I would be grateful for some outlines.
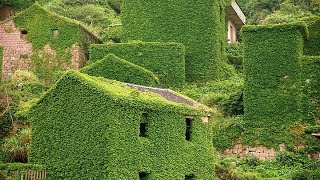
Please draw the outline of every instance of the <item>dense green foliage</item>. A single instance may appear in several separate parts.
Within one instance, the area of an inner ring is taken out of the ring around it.
[[[31,148],[30,161],[34,163],[46,164],[48,179],[138,179],[140,172],[148,173],[148,179],[183,179],[185,175],[193,175],[200,179],[214,179],[213,164],[213,149],[211,141],[210,124],[202,122],[201,116],[206,116],[210,112],[171,102],[158,95],[147,92],[140,93],[136,89],[132,89],[119,82],[89,76],[72,71],[66,74],[32,109],[30,114],[33,134]],[[193,116],[191,141],[185,141],[186,125],[186,114]],[[139,123],[147,123],[146,137],[139,137]]]
[[[214,81],[208,82],[204,84],[187,84],[181,92],[186,95],[193,98],[202,103],[210,107],[217,107],[221,111],[223,115],[228,116],[235,116],[243,114],[243,99],[242,101],[243,86],[244,82],[242,77],[238,75],[230,79],[221,81]]]
[[[224,6],[221,0],[204,0],[195,4],[193,0],[175,0],[177,1],[161,0],[156,3],[146,0],[127,0],[123,2],[121,17],[124,29],[124,40],[140,40],[148,42],[174,42],[183,43],[186,47],[186,78],[188,82],[201,81],[207,81],[219,78],[220,72],[219,68],[224,61],[223,55],[225,56],[224,44],[226,39]]]
[[[258,24],[262,23],[266,24],[278,22],[292,22],[297,20],[304,16],[320,15],[320,0],[236,0],[244,12],[247,18],[247,24]]]
[[[304,120],[306,120],[310,123],[315,123],[315,122],[320,120],[320,110],[318,109],[320,106],[320,78],[319,74],[320,70],[320,56],[303,56],[300,60],[301,70],[300,75],[301,73],[301,83],[303,96],[302,97],[302,106],[303,110]],[[319,30],[318,28],[318,32],[320,32]]]
[[[42,165],[35,164],[13,163],[0,163],[0,179],[13,179],[18,178],[16,177],[20,175],[19,174],[25,173],[30,170],[35,170],[40,171],[44,169],[44,166]],[[18,170],[18,172],[20,173],[16,174]]]
[[[31,101],[38,98],[46,89],[44,85],[40,82],[38,78],[33,75],[32,73],[24,71],[16,71],[13,76],[9,79],[7,79],[1,83],[0,90],[1,97],[0,106],[0,135],[8,135],[13,126],[13,122],[25,123],[26,119],[22,116],[15,113],[22,112],[28,109]]]
[[[90,45],[90,61],[94,62],[101,59],[105,56],[111,53],[123,59],[147,69],[151,71],[159,78],[160,84],[163,87],[183,87],[185,80],[185,48],[182,44],[176,43],[147,43],[136,42],[132,43],[107,44],[103,45]]]
[[[119,5],[115,2],[109,2],[109,0],[55,0],[50,2],[46,7],[50,10],[60,15],[77,20],[83,23],[89,27],[94,33],[94,34],[99,35],[103,34],[103,30],[111,23],[120,23],[120,19],[116,12],[112,9],[117,7]]]
[[[319,179],[320,175],[320,161],[314,160],[308,160],[304,155],[298,154],[297,155],[289,152],[279,152],[274,160],[269,160],[261,161],[253,156],[249,156],[245,158],[235,158],[229,157],[222,160],[219,165],[216,166],[217,175],[223,179],[251,180],[266,179],[296,180],[314,180]]]
[[[228,64],[229,63],[234,65],[236,69],[241,71],[243,67],[243,61],[244,57],[243,46],[242,44],[228,44],[227,48],[226,46],[226,51],[228,60]]]
[[[304,50],[304,55],[313,56],[320,56],[320,21],[320,17],[319,17],[315,19],[308,23],[309,37],[306,41],[305,43]]]
[[[29,146],[31,139],[31,130],[29,129],[23,129],[16,134],[10,137],[5,138],[2,147],[3,150],[5,155],[4,157],[4,161],[7,162],[16,162],[27,163],[28,159],[28,156]]]
[[[243,117],[235,117],[231,118],[222,118],[216,119],[218,120],[214,122],[212,132],[213,130],[213,144],[216,149],[221,152],[222,152],[226,149],[233,146],[236,142],[236,140],[240,137],[242,132],[245,130],[244,126],[244,122],[242,118]]]
[[[28,32],[27,36],[27,40],[31,42],[35,50],[38,50],[42,48],[47,44],[48,44],[54,49],[60,52],[66,50],[64,49],[69,48],[76,43],[80,46],[84,45],[83,44],[83,39],[84,35],[83,28],[78,22],[68,19],[53,13],[43,8],[38,4],[34,4],[34,5],[14,17],[14,21],[17,26],[22,30],[26,30]],[[54,36],[52,31],[56,29],[59,30],[59,35],[56,37]]]
[[[315,115],[316,109],[311,109],[312,106],[308,97],[318,96],[317,79],[318,73],[317,58],[310,58],[317,61],[300,64],[300,58],[303,54],[303,41],[307,36],[305,24],[290,24],[267,26],[247,26],[243,28],[245,52],[245,71],[246,77],[244,95],[244,102],[245,114],[244,118],[245,126],[245,130],[241,135],[241,143],[253,146],[260,144],[270,147],[276,147],[283,142],[289,150],[293,150],[294,144],[305,144],[307,152],[312,152],[320,149],[319,143],[317,139],[308,135],[303,133],[303,128],[308,121],[305,121],[310,114]],[[313,83],[308,83],[309,79]],[[315,119],[312,119],[313,124]]]
[[[109,79],[115,80],[123,82],[136,84],[140,85],[151,86],[157,86],[159,82],[158,83],[158,78],[150,71],[142,67],[129,62],[125,60],[121,59],[116,56],[112,54],[109,54],[109,55],[105,57],[101,60],[97,61],[94,63],[81,69],[80,71],[87,74],[91,76],[103,77]]]
[[[8,5],[12,7],[17,11],[20,11],[27,8],[36,2],[34,1],[36,0],[13,0],[15,1],[11,0],[1,0],[0,4],[0,8],[1,7],[5,5]]]
[[[35,73],[39,78],[48,80],[48,84],[52,83],[55,72],[62,69],[62,66],[71,67],[71,50],[72,45],[76,45],[84,50],[89,42],[85,37],[85,28],[79,24],[79,22],[55,14],[45,9],[37,3],[15,16],[14,19],[15,24],[22,30],[27,31],[26,38],[32,45],[34,51],[30,65],[34,70]],[[47,52],[44,48],[48,44],[53,51],[54,52]],[[53,31],[57,30],[58,34],[54,36]]]
[[[303,38],[299,29],[304,29],[304,25],[294,24],[287,25],[265,26],[246,26],[243,30],[245,49],[245,72],[246,76],[244,96],[245,118],[249,127],[264,128],[268,128],[271,126],[278,126],[279,128],[283,128],[301,119],[300,111],[298,106],[299,102],[299,88],[297,82],[299,70],[298,59],[302,54],[303,46]],[[280,124],[284,127],[279,127]]]

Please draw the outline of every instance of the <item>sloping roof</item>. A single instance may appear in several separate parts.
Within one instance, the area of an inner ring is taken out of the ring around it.
[[[155,93],[172,102],[185,104],[191,106],[197,106],[201,104],[192,99],[176,92],[170,89],[166,89],[149,87],[145,86],[130,84],[126,83],[126,85],[132,88],[138,88],[139,91],[144,92],[151,92]]]
[[[158,107],[166,107],[167,111],[173,111],[186,112],[186,114],[191,111],[203,114],[204,113],[209,114],[217,112],[199,103],[197,103],[193,100],[177,93],[171,90],[161,89],[142,86],[135,85],[131,84],[126,84],[118,81],[110,80],[99,77],[95,77],[72,70],[65,72],[65,74],[46,94],[42,96],[38,102],[39,103],[49,94],[57,88],[60,84],[64,84],[64,81],[72,81],[72,85],[76,82],[80,86],[85,86],[93,90],[103,94],[119,103],[137,107],[142,108],[147,108],[154,109]],[[37,105],[35,104],[33,107]]]
[[[44,13],[48,13],[47,14],[56,18],[63,21],[77,25],[82,28],[84,32],[92,37],[94,37],[97,41],[102,42],[102,41],[91,32],[89,31],[87,27],[80,22],[76,20],[65,17],[57,14],[53,12],[46,9],[40,5],[36,1],[36,3],[24,10],[14,16],[13,16],[8,19],[1,22],[0,23],[0,24],[13,20],[15,17],[24,16],[30,12],[36,9],[40,10]]]
[[[230,4],[226,7],[226,15],[230,21],[231,20],[238,28],[246,23],[246,18],[243,12],[237,3],[236,0],[232,0]]]

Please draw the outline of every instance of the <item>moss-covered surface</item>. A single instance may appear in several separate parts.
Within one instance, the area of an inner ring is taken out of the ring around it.
[[[152,86],[154,87],[158,85],[159,81],[157,77],[150,71],[142,67],[129,62],[123,59],[121,59],[116,56],[112,54],[109,54],[101,60],[97,61],[94,63],[81,69],[80,71],[89,75],[93,76],[102,77],[123,82],[137,84],[139,85]]]
[[[153,72],[159,79],[161,87],[183,87],[185,82],[185,48],[183,44],[177,43],[153,43],[135,42],[130,43],[109,44],[99,45],[90,45],[90,61],[94,62],[101,59],[105,56],[111,53],[119,57],[149,70]]]
[[[226,38],[224,6],[223,1],[215,0],[205,0],[196,3],[191,0],[179,0],[175,1],[163,0],[156,3],[146,0],[127,0],[123,2],[121,17],[124,29],[124,40],[140,40],[150,42],[174,42],[183,43],[186,47],[186,79],[191,82],[196,81],[206,81],[220,78],[219,66],[222,64],[225,54],[224,46]]]
[[[191,107],[186,105],[174,103],[165,99],[158,95],[148,92],[141,93],[135,89],[130,88],[119,82],[93,77],[73,71],[69,72],[52,87],[31,110],[30,114],[32,125],[33,136],[30,157],[30,162],[46,164],[48,179],[138,179],[140,173],[147,173],[149,179],[182,179],[187,175],[193,175],[198,179],[214,179],[214,164],[211,128],[210,123],[203,123],[200,117],[208,115],[209,111],[200,107]],[[185,137],[186,129],[186,115],[194,116],[191,141],[186,141]],[[142,122],[147,123],[147,130],[146,137],[139,137],[139,126]]]

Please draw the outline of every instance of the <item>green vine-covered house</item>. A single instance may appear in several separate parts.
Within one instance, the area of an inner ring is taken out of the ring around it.
[[[33,131],[30,158],[31,163],[42,164],[46,166],[48,179],[141,179],[181,179],[195,177],[199,179],[214,179],[214,164],[210,114],[215,116],[215,111],[211,110],[205,106],[170,90],[127,84],[98,77],[94,77],[75,71],[68,71],[31,109],[29,113]]]
[[[91,33],[83,26],[78,22],[58,15],[45,9],[36,3],[20,13],[0,23],[0,42],[3,46],[2,71],[2,76],[5,78],[10,76],[17,70],[30,70],[36,73],[41,78],[50,76],[58,70],[71,69],[77,69],[83,66],[87,58],[86,46],[91,43],[101,43],[101,41]]]

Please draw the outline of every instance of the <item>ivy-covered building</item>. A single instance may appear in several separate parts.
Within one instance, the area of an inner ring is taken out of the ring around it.
[[[203,179],[214,179],[214,163],[211,126],[212,117],[216,112],[202,105],[171,90],[147,87],[138,85],[128,84],[91,76],[74,71],[69,71],[32,107],[29,114],[32,125],[32,146],[29,158],[31,163],[43,164],[46,166],[48,179],[164,179],[188,179],[192,178]]]
[[[45,9],[36,3],[25,10],[10,18],[0,23],[0,42],[3,46],[2,71],[2,77],[10,77],[16,70],[30,70],[35,72],[40,77],[52,76],[51,73],[61,69],[77,69],[82,67],[87,58],[86,46],[90,43],[100,43],[100,40],[91,33],[77,21],[62,17]]]

